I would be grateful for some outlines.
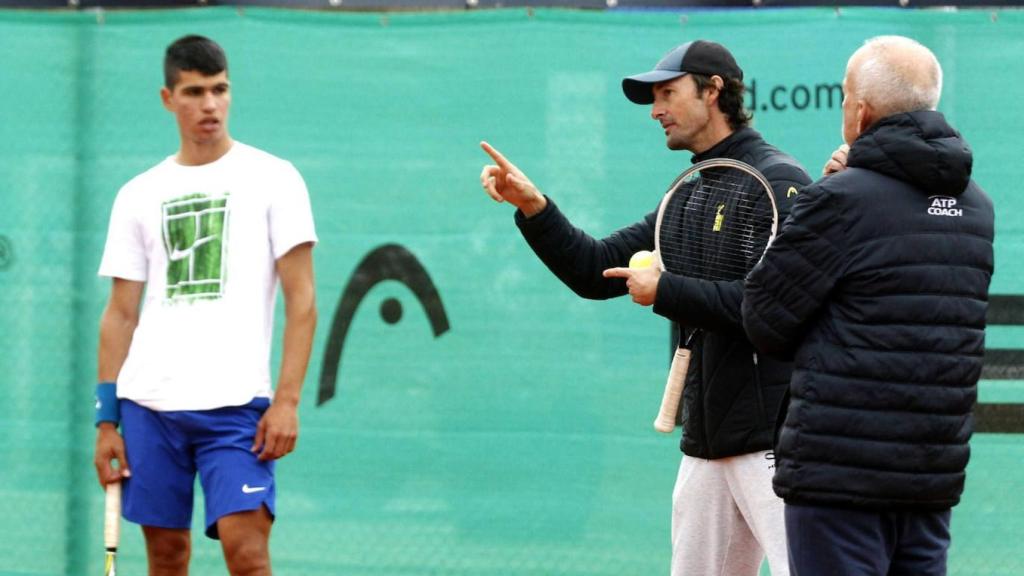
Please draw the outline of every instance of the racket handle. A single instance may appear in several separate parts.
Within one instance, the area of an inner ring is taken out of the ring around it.
[[[658,432],[669,433],[674,431],[679,402],[683,391],[690,361],[691,353],[687,348],[679,347],[675,353],[667,380],[659,413],[654,422],[654,427]]]
[[[104,545],[107,550],[116,550],[119,543],[119,534],[121,511],[121,483],[118,481],[106,485],[106,490],[104,520]]]

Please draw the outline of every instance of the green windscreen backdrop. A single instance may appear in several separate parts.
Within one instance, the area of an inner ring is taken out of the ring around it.
[[[494,203],[480,189],[481,139],[500,148],[583,229],[600,237],[652,211],[666,187],[689,162],[689,154],[669,151],[648,107],[632,105],[621,93],[621,77],[649,69],[670,47],[695,38],[715,39],[729,46],[745,70],[757,129],[816,174],[840,140],[840,85],[848,56],[867,38],[881,34],[910,35],[934,49],[946,72],[941,109],[973,146],[975,178],[994,200],[997,211],[995,309],[988,335],[991,363],[980,386],[981,411],[964,498],[953,514],[952,575],[1023,575],[1024,503],[1023,384],[1024,230],[1020,134],[1024,133],[1024,11],[828,9],[605,13],[550,10],[392,14],[210,9],[109,12],[0,12],[0,399],[0,502],[0,575],[99,574],[102,561],[102,495],[92,466],[92,404],[98,324],[110,283],[96,276],[112,201],[121,184],[177,150],[177,128],[159,101],[164,46],[187,32],[212,36],[227,49],[233,86],[232,136],[294,162],[308,183],[321,242],[315,252],[320,320],[303,398],[298,449],[279,463],[278,513],[271,544],[276,573],[287,575],[652,575],[668,571],[670,501],[679,460],[678,439],[652,430],[670,351],[666,321],[624,299],[597,303],[576,297],[547,271],[520,238],[509,206]],[[193,574],[225,574],[219,544],[202,536],[203,510],[196,502]],[[124,525],[121,573],[145,574],[145,552],[138,527]]]

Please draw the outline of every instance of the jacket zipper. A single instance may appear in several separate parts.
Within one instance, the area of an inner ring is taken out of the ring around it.
[[[758,356],[757,352],[753,352],[753,380],[755,388],[758,412],[758,428],[763,428],[766,422],[765,408],[765,404],[763,396],[763,390],[761,384],[760,377]]]

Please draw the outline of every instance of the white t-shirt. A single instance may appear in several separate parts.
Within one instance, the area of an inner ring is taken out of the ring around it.
[[[271,397],[270,358],[274,308],[277,286],[276,260],[301,243],[317,241],[308,193],[303,179],[291,163],[236,141],[230,150],[217,161],[199,166],[182,166],[172,156],[128,182],[116,195],[99,275],[146,282],[144,304],[131,346],[117,379],[117,394],[154,410],[201,410],[246,404],[256,397]]]

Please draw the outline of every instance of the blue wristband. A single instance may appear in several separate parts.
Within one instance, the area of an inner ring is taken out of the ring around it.
[[[115,427],[119,424],[120,418],[119,403],[116,393],[116,383],[110,382],[97,383],[95,395],[96,403],[95,425],[98,426],[103,422],[108,422],[113,423]]]

